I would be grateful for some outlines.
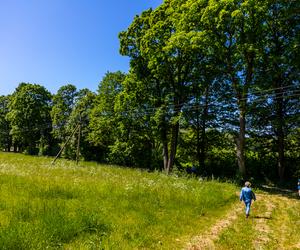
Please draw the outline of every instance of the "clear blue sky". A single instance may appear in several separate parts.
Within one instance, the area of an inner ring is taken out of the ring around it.
[[[85,88],[96,91],[99,83],[107,71],[115,71],[119,70],[127,72],[129,67],[129,58],[119,55],[119,46],[118,33],[128,28],[136,14],[140,14],[144,10],[157,7],[164,0],[0,0],[0,95],[12,94],[20,82],[36,83],[45,86],[51,93],[55,93],[60,86],[70,83],[75,85],[78,89]]]

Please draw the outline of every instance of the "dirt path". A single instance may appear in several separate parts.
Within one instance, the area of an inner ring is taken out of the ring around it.
[[[188,245],[186,249],[189,250],[212,249],[215,249],[214,242],[218,237],[221,232],[230,225],[236,220],[238,216],[237,215],[241,212],[241,208],[235,203],[228,213],[226,214],[225,218],[218,221],[204,234],[194,237],[190,243]]]
[[[257,194],[257,199],[260,203],[260,214],[255,216],[254,225],[255,232],[257,232],[257,236],[253,243],[254,248],[257,249],[263,249],[270,240],[270,235],[272,230],[270,226],[268,225],[267,221],[272,219],[272,214],[276,206],[274,203],[273,199],[270,198],[270,195],[263,194],[259,194],[258,196]]]
[[[300,249],[300,244],[298,239],[300,235],[299,231],[300,221],[300,200],[288,198],[278,194],[259,193],[257,195],[257,201],[252,205],[253,210],[249,219],[247,219],[239,225],[237,219],[244,216],[244,212],[240,204],[236,203],[232,207],[223,218],[219,220],[207,230],[204,234],[194,237],[190,243],[186,247],[187,250],[213,249],[219,249],[216,243],[222,233],[226,231],[229,227],[246,225],[250,225],[255,235],[251,244],[253,249],[274,249],[275,245],[277,249]],[[290,214],[294,212],[294,216]],[[221,249],[225,249],[222,246]]]

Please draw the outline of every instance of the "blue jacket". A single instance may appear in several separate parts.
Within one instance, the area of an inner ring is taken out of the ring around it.
[[[252,199],[256,200],[256,197],[254,193],[251,188],[247,187],[243,187],[240,194],[240,201],[242,201],[242,200],[246,203],[252,202],[251,201]]]

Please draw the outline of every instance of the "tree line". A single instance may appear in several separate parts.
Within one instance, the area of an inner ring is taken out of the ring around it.
[[[119,34],[121,54],[130,58],[130,72],[108,72],[100,82],[96,94],[87,89],[77,90],[73,84],[64,85],[53,95],[40,84],[21,83],[12,95],[0,97],[0,146],[7,151],[12,149],[30,154],[55,155],[77,125],[81,124],[81,139],[80,150],[82,159],[149,169],[160,169],[169,172],[180,169],[191,169],[201,175],[230,177],[237,176],[244,178],[251,176],[282,181],[286,178],[296,178],[300,173],[300,118],[299,114],[300,38],[300,1],[256,0],[243,1],[231,0],[166,0],[158,8],[146,10],[135,17],[128,29]],[[63,151],[63,156],[72,159],[76,157],[76,140],[75,136]]]

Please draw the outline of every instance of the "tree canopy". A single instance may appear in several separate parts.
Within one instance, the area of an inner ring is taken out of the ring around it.
[[[13,147],[26,152],[41,152],[54,155],[80,123],[80,127],[64,151],[64,157],[75,159],[78,145],[83,159],[149,169],[160,169],[168,173],[180,170],[192,171],[199,175],[208,176],[269,178],[283,181],[286,177],[295,178],[300,172],[299,140],[300,52],[299,1],[255,0],[240,1],[236,0],[165,0],[158,8],[146,10],[136,16],[128,28],[119,34],[121,55],[129,57],[131,66],[128,72],[107,72],[99,84],[97,94],[86,89],[78,90],[71,84],[64,85],[52,96],[42,85],[21,83],[12,95],[0,97],[0,131],[1,135],[0,146],[8,151]]]

